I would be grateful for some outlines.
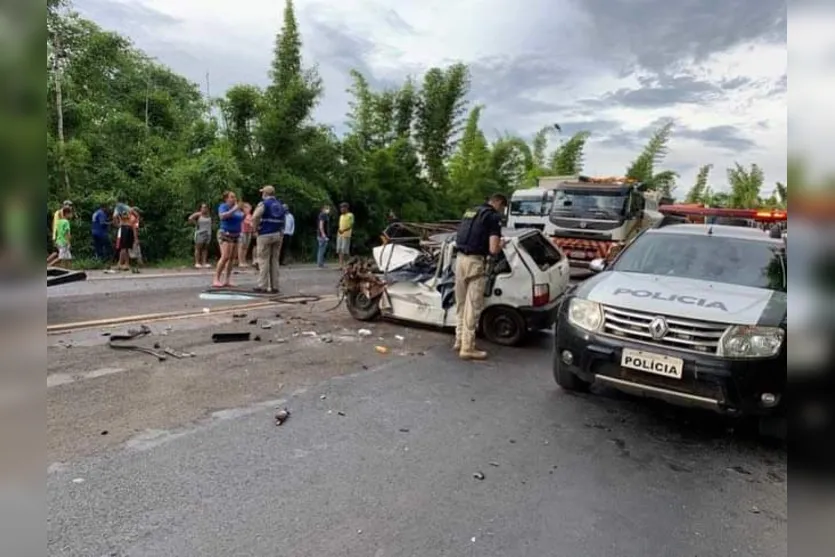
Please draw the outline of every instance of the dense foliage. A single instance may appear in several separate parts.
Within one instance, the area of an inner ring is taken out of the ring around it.
[[[365,76],[353,71],[347,135],[338,138],[332,130],[313,121],[312,114],[323,93],[323,84],[315,69],[304,67],[301,57],[302,44],[291,0],[286,1],[283,27],[277,35],[269,86],[263,89],[249,85],[234,86],[221,98],[206,100],[197,86],[144,55],[126,39],[72,13],[67,0],[48,0],[48,81],[47,162],[50,207],[54,209],[64,198],[73,200],[77,209],[75,238],[87,238],[89,217],[99,203],[127,202],[141,208],[144,214],[143,251],[149,260],[188,255],[191,243],[185,218],[203,202],[216,203],[224,190],[232,189],[253,202],[261,185],[274,184],[297,218],[296,253],[312,252],[312,229],[320,206],[349,201],[357,218],[356,245],[361,247],[375,241],[389,211],[410,222],[459,217],[464,209],[496,191],[507,193],[535,185],[538,176],[579,174],[583,168],[583,152],[590,133],[582,132],[561,142],[552,154],[546,151],[554,126],[543,128],[530,143],[508,134],[489,142],[479,124],[484,107],[468,105],[470,81],[468,67],[462,64],[429,69],[421,79],[407,79],[399,88],[374,91]],[[670,123],[659,129],[625,173],[669,193],[675,188],[676,173],[659,169],[673,128]],[[756,202],[763,179],[758,167],[729,169],[732,192],[726,201],[735,204]],[[690,198],[699,202],[711,195],[705,171]],[[86,242],[78,241],[76,251],[85,254]]]

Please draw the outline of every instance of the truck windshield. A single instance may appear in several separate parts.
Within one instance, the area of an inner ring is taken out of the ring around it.
[[[514,216],[541,216],[545,214],[545,196],[543,195],[533,197],[521,197],[511,199],[510,208],[510,214]]]
[[[715,236],[704,236],[656,233],[649,233],[643,235],[621,253],[612,268],[616,271],[695,279],[781,291],[786,292],[787,276],[785,251],[765,242]]]
[[[552,215],[564,218],[579,218],[609,220],[616,220],[624,216],[627,200],[627,195],[620,191],[606,192],[579,190],[556,189],[553,205]]]

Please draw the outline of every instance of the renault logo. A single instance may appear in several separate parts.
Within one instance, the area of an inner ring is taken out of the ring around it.
[[[586,223],[588,222],[582,221],[579,223],[579,227],[582,229],[583,229],[587,228],[588,224]]]
[[[651,335],[654,340],[661,340],[666,335],[669,330],[668,324],[664,318],[659,316],[654,318],[649,325],[649,331]]]

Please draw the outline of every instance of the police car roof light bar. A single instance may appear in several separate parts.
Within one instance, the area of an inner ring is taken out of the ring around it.
[[[779,222],[788,220],[787,211],[775,209],[733,209],[701,207],[690,204],[678,204],[676,205],[663,205],[658,207],[659,212],[670,215],[683,216],[712,216],[743,219],[749,219],[761,222]]]

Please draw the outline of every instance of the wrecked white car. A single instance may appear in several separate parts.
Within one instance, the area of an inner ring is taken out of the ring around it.
[[[357,320],[368,321],[381,316],[443,328],[454,328],[457,320],[454,291],[454,275],[456,251],[454,234],[443,234],[432,238],[419,249],[395,243],[388,243],[373,249],[373,261],[356,261],[345,270],[340,285],[350,313]],[[547,329],[553,326],[557,307],[564,292],[569,288],[570,274],[568,260],[542,232],[534,229],[506,230],[502,233],[506,242],[502,253],[491,261],[485,292],[485,305],[479,325],[480,332],[491,342],[508,346],[521,344],[529,331]]]

